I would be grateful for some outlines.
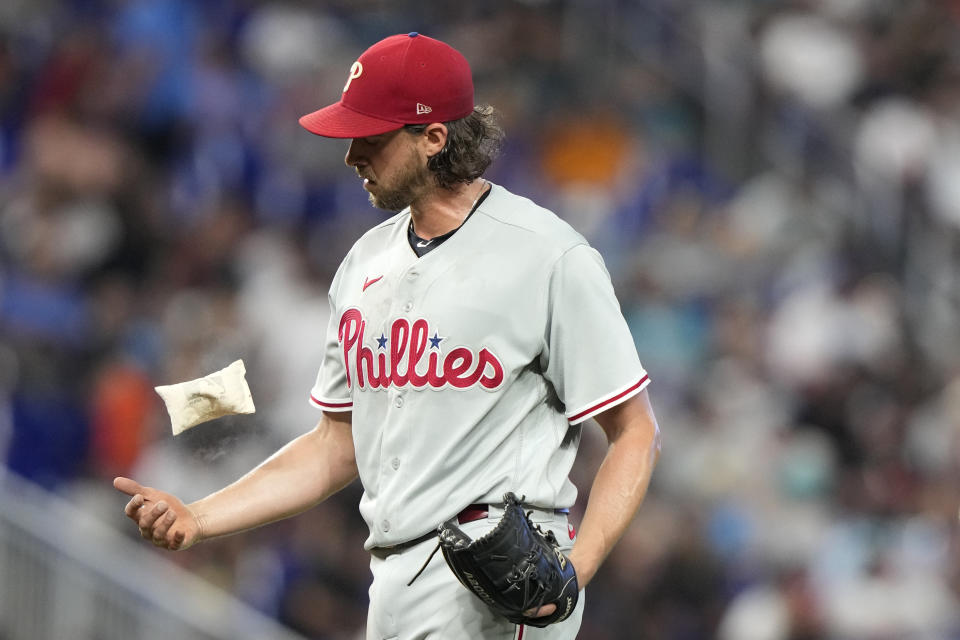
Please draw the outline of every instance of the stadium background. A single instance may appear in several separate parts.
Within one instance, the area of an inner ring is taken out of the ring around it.
[[[488,177],[566,217],[604,254],[644,364],[655,380],[650,391],[664,434],[664,451],[646,504],[589,589],[582,638],[773,640],[959,638],[960,561],[956,539],[960,452],[960,3],[952,0],[644,0],[498,0],[456,3],[396,1],[264,2],[253,0],[9,0],[0,6],[0,461],[81,512],[134,538],[109,479],[123,473],[193,500],[233,479],[317,419],[306,400],[319,361],[329,279],[344,252],[363,230],[380,219],[342,160],[344,144],[308,135],[296,117],[336,99],[350,63],[367,45],[389,34],[416,30],[461,48],[474,67],[478,99],[500,109],[508,144]],[[232,593],[259,611],[310,638],[345,640],[362,637],[368,575],[356,485],[300,518],[164,557]],[[154,386],[199,377],[243,357],[258,413],[209,423],[174,439]],[[575,473],[582,504],[604,447],[600,430],[588,428]],[[0,637],[18,639],[16,612],[0,609]],[[0,519],[15,527],[12,503],[0,500]],[[74,524],[64,516],[56,521],[69,537]],[[91,549],[106,545],[96,536],[81,541]],[[19,588],[7,570],[7,597]],[[163,555],[144,543],[137,554]]]

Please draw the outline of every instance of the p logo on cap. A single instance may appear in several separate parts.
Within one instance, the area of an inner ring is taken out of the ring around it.
[[[346,93],[349,88],[352,81],[358,78],[362,75],[363,71],[363,64],[358,60],[353,63],[350,69],[349,75],[347,80],[343,88],[342,93]]]

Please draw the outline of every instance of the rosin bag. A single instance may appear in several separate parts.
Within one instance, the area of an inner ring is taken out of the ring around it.
[[[173,435],[177,435],[182,432],[204,422],[226,415],[255,413],[255,409],[251,393],[245,378],[245,367],[242,360],[237,360],[225,368],[201,378],[176,384],[154,387],[163,400],[171,419]]]

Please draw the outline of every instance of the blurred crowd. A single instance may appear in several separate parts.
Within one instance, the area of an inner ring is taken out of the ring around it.
[[[602,251],[652,383],[650,392],[664,435],[664,451],[646,504],[589,589],[582,639],[764,640],[960,638],[960,551],[956,540],[960,470],[960,7],[956,0],[496,0],[474,3],[218,0],[11,0],[0,5],[0,457],[10,469],[69,497],[132,534],[109,480],[122,473],[194,500],[231,481],[318,419],[306,400],[320,360],[328,312],[325,290],[342,255],[364,230],[381,219],[342,160],[346,144],[306,134],[296,118],[336,99],[350,64],[363,49],[386,35],[414,30],[446,40],[464,52],[474,68],[478,100],[498,107],[508,141],[489,178],[558,212]],[[357,483],[301,517],[168,556],[312,639],[347,640],[362,637],[369,577]],[[213,421],[173,439],[164,407],[151,387],[203,376],[243,357],[258,413]],[[597,427],[586,429],[574,478],[581,492],[573,517],[579,517],[606,443]]]

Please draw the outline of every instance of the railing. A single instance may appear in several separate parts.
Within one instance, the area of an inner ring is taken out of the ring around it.
[[[0,468],[0,640],[214,640],[303,640],[271,619],[125,537],[60,498]]]

